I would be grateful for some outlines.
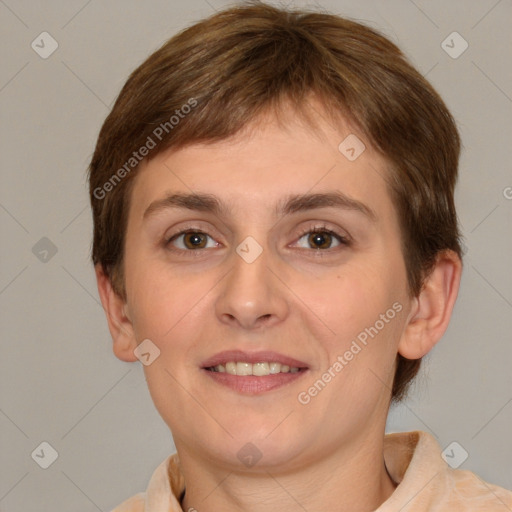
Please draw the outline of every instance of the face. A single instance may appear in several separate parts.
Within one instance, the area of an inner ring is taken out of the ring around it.
[[[335,128],[320,121],[321,131],[314,131],[291,116],[284,126],[269,118],[267,123],[221,143],[191,146],[162,153],[141,167],[133,186],[126,237],[124,269],[127,300],[125,310],[132,329],[133,347],[148,338],[161,354],[143,370],[156,407],[172,431],[178,450],[217,461],[225,466],[240,466],[252,457],[262,457],[259,466],[303,465],[354,445],[353,441],[384,430],[397,350],[411,308],[397,216],[386,186],[386,163],[361,136],[366,148],[356,159],[358,148],[353,144],[337,149],[343,139],[355,132],[346,124]]]

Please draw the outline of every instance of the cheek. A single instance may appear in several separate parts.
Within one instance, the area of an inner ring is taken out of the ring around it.
[[[337,334],[323,338],[323,344],[327,357],[312,383],[319,377],[323,381],[333,382],[317,405],[334,411],[351,411],[356,422],[363,418],[388,396],[391,388],[398,343],[404,323],[405,308],[403,302],[390,292],[378,275],[370,272],[364,276],[360,274],[353,276],[336,279],[336,283],[341,283],[336,292],[331,292],[329,304],[324,306],[324,316],[332,330]],[[376,284],[371,292],[366,284],[368,278],[373,278]]]
[[[131,318],[137,339],[146,337],[161,343],[180,327],[180,320],[193,313],[194,306],[205,293],[206,283],[192,276],[185,279],[179,273],[157,262],[147,263],[149,264],[130,267],[127,282],[128,303],[132,314]]]
[[[393,274],[374,261],[370,262],[361,261],[343,266],[329,274],[311,283],[296,284],[297,295],[305,298],[305,302],[331,332],[331,338],[338,344],[352,338],[365,328],[374,324],[402,295],[399,291],[403,287],[393,283]],[[394,281],[400,281],[400,277],[396,277]]]
[[[202,341],[211,335],[209,329],[212,325],[212,313],[215,307],[214,300],[222,275],[210,272],[186,273],[156,261],[154,265],[140,266],[131,273],[131,288],[127,288],[130,309],[133,313],[131,318],[136,338],[139,342],[144,339],[150,339],[160,350],[159,363],[175,373],[194,369],[198,350]],[[145,368],[148,372],[152,372],[152,366]]]
[[[336,376],[330,392],[324,395],[328,402],[333,402],[340,410],[372,407],[382,394],[387,394],[391,383],[398,342],[404,325],[406,280],[405,272],[399,260],[396,264],[385,258],[378,258],[374,256],[341,267],[309,288],[308,305],[331,331],[324,335],[320,338],[327,357],[322,363],[321,372],[331,371]],[[324,375],[326,379],[330,379],[329,375]],[[301,291],[306,294],[306,287]]]

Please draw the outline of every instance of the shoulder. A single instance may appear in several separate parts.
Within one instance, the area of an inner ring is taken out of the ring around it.
[[[469,511],[504,512],[512,510],[512,492],[503,488],[487,482],[471,471],[448,469],[448,480],[450,483],[450,491],[446,501],[448,506],[459,504],[466,505],[460,510]]]
[[[426,432],[414,431],[389,434],[385,436],[384,458],[391,476],[398,485],[391,497],[377,511],[386,512],[398,510],[405,512],[420,512],[428,510],[435,510],[441,512],[510,512],[512,508],[512,492],[487,482],[471,471],[456,469],[449,465],[437,440]]]
[[[167,510],[175,512],[181,512],[181,508],[179,504],[179,498],[185,487],[183,475],[182,476],[179,460],[177,454],[173,454],[165,459],[156,469],[152,475],[145,491],[137,494],[125,501],[110,512],[143,512],[151,510]]]

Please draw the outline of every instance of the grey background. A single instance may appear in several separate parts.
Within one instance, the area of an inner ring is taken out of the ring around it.
[[[123,363],[114,358],[89,259],[91,222],[84,174],[100,127],[128,74],[164,41],[185,26],[229,4],[221,0],[153,1],[149,2],[82,0],[62,1],[0,0],[1,51],[0,104],[2,114],[0,214],[1,238],[0,307],[1,315],[0,400],[0,510],[4,512],[61,511],[107,511],[145,486],[153,470],[174,449],[170,433],[154,409],[148,393],[140,364]],[[477,472],[483,479],[512,489],[512,340],[512,257],[512,177],[510,157],[512,99],[511,38],[512,1],[508,0],[455,1],[397,0],[387,1],[321,0],[323,8],[359,20],[383,31],[398,44],[440,92],[458,121],[465,146],[457,195],[457,204],[468,252],[458,301],[448,333],[430,355],[408,401],[391,412],[388,431],[420,429],[432,432],[443,448],[456,440],[470,455],[460,468]],[[60,46],[48,59],[42,59],[30,46],[42,31],[48,31]],[[59,453],[56,461],[44,471],[30,455],[45,440]],[[440,45],[455,30],[470,44],[467,50],[455,60]],[[47,240],[46,236],[58,250],[53,256]]]

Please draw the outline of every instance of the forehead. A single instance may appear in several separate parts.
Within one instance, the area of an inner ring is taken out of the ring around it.
[[[160,153],[150,160],[141,164],[136,177],[132,193],[132,206],[138,217],[155,201],[175,192],[191,194],[210,194],[220,198],[233,214],[238,214],[252,207],[268,212],[286,197],[305,194],[339,192],[357,201],[363,202],[382,215],[389,216],[393,209],[386,185],[387,165],[384,159],[360,133],[356,133],[349,123],[342,120],[336,125],[320,116],[315,122],[315,127],[309,126],[300,118],[288,115],[285,122],[270,115],[260,119],[232,137],[219,142],[204,144],[193,144],[177,149],[171,149]]]

